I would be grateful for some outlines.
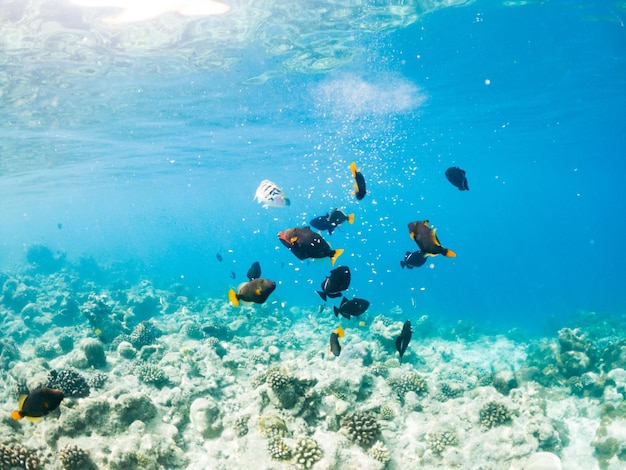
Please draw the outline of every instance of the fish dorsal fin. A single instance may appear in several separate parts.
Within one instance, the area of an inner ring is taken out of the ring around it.
[[[430,228],[429,220],[425,220],[424,222],[423,220],[423,225],[429,228]]]
[[[432,232],[432,240],[434,244],[440,247],[441,247],[441,243],[440,243],[436,234],[437,229],[433,229]]]
[[[349,301],[348,300],[346,297],[343,297],[341,302],[340,305],[341,306],[342,306]]]
[[[339,326],[337,330],[335,332],[339,338],[341,338],[345,337],[345,332],[342,327],[343,326]]]
[[[25,402],[28,397],[28,394],[25,394],[21,395],[18,401],[18,410],[21,411],[22,411],[24,402]]]

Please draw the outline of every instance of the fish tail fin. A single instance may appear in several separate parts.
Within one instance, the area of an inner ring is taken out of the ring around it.
[[[327,299],[326,293],[322,291],[317,291],[317,293],[322,299],[322,300],[326,301]]]
[[[236,307],[239,307],[239,299],[237,298],[237,294],[235,290],[234,289],[230,289],[228,293],[228,297],[231,304]]]
[[[339,315],[339,310],[335,305],[333,308],[334,312],[334,314],[337,318]]]
[[[456,257],[456,253],[453,250],[449,249],[445,249],[444,253],[444,256],[449,257]]]
[[[13,412],[12,410],[11,417],[15,420],[21,420],[23,417],[19,411],[18,410],[14,410]]]
[[[337,330],[335,330],[335,332],[339,338],[341,338],[345,337],[345,332],[342,327],[343,326],[339,326]]]
[[[334,265],[337,259],[344,251],[344,249],[339,249],[335,250],[333,255],[331,258],[331,263],[334,267]]]
[[[353,224],[354,222],[354,213],[350,214],[349,214],[347,219],[349,224]]]
[[[357,171],[356,163],[354,162],[352,162],[349,167],[352,173],[353,177],[357,178],[356,177]]]

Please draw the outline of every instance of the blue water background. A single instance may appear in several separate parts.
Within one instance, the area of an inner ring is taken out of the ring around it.
[[[288,69],[255,42],[237,50],[238,62],[224,69],[160,71],[158,53],[151,68],[123,69],[73,76],[68,69],[67,81],[47,84],[45,69],[26,77],[11,76],[3,82],[0,159],[0,265],[10,271],[24,264],[26,247],[37,242],[66,253],[70,261],[92,255],[99,263],[140,262],[142,276],[157,283],[181,282],[200,295],[226,298],[227,290],[242,281],[252,260],[261,262],[264,275],[280,284],[270,299],[285,316],[293,306],[318,306],[315,291],[332,266],[327,260],[300,262],[276,239],[279,230],[301,225],[337,206],[355,214],[356,221],[327,238],[334,248],[346,249],[337,263],[351,266],[353,277],[348,293],[371,300],[370,317],[400,306],[399,319],[421,317],[474,321],[502,329],[520,326],[541,334],[587,310],[618,316],[626,312],[626,217],[626,113],[626,7],[618,2],[579,3],[563,1],[523,4],[480,1],[427,14],[409,26],[362,35],[354,23],[355,43],[365,51],[344,65],[312,74]],[[458,253],[456,258],[433,257],[432,265],[409,271],[399,266],[405,251],[418,249],[407,233],[407,222],[428,219],[437,229],[442,244]],[[281,185],[293,203],[287,209],[264,209],[252,200],[257,184],[267,178]],[[369,193],[363,201],[354,200],[349,162],[355,161],[367,179]],[[444,169],[455,164],[467,171],[470,192],[460,192],[445,180]],[[49,59],[50,77],[64,76],[63,66]],[[277,70],[276,76],[265,81],[253,78]]]

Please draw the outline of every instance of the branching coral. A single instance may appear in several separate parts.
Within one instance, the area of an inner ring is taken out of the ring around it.
[[[482,407],[479,413],[479,420],[481,425],[485,428],[489,429],[499,425],[504,424],[510,421],[512,416],[511,413],[504,404],[492,401]]]
[[[58,371],[52,369],[48,374],[48,379],[45,386],[63,391],[65,396],[74,398],[87,397],[90,393],[90,388],[85,378],[78,372],[72,369],[62,369]]]
[[[310,469],[314,464],[322,458],[322,451],[317,441],[308,437],[305,437],[298,439],[294,452],[294,460],[295,464],[298,469]]]

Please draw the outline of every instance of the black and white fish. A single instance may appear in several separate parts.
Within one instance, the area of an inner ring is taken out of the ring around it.
[[[290,200],[279,186],[268,180],[263,180],[259,185],[256,191],[254,198],[259,204],[263,204],[264,207],[285,207],[290,205]]]

